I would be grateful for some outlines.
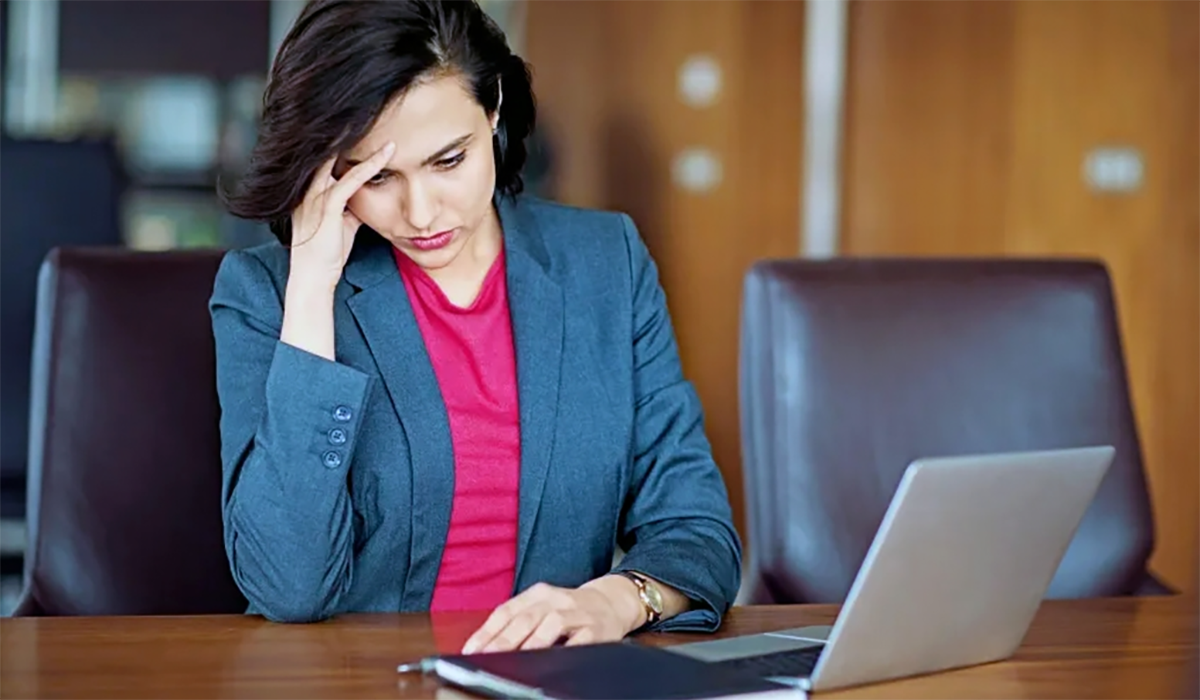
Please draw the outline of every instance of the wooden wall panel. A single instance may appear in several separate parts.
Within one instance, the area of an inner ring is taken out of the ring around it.
[[[1098,256],[1107,262],[1113,275],[1136,412],[1156,514],[1159,544],[1151,565],[1176,586],[1197,590],[1197,475],[1200,470],[1200,310],[1197,303],[1200,281],[1198,201],[1200,45],[1198,3],[1191,0],[1088,2],[855,2],[851,9],[843,253],[873,254]],[[1086,187],[1081,170],[1086,152],[1101,145],[1127,145],[1141,149],[1145,164],[1144,187],[1131,194],[1095,194]]]
[[[1152,413],[1143,416],[1144,433],[1159,516],[1161,546],[1155,565],[1192,594],[1200,593],[1200,528],[1197,515],[1200,496],[1200,327],[1200,115],[1200,1],[1167,2],[1169,80],[1166,87],[1169,95],[1159,122],[1166,135],[1164,186],[1160,216],[1162,265],[1148,273],[1157,288],[1145,305],[1131,311],[1152,314],[1156,322],[1148,341],[1135,346],[1136,351],[1153,357],[1142,370],[1149,386],[1140,399],[1139,410],[1147,406]]]
[[[532,64],[533,88],[537,98],[538,116],[537,132],[545,138],[551,149],[554,173],[551,196],[558,200],[582,206],[598,206],[603,197],[602,149],[599,137],[605,121],[601,110],[607,101],[608,84],[604,74],[617,68],[606,62],[605,38],[600,31],[575,31],[599,21],[599,3],[588,0],[578,0],[574,2],[527,2],[525,38],[525,59]]]
[[[741,0],[650,2],[532,2],[527,6],[526,57],[533,66],[542,126],[556,155],[556,199],[573,204],[630,212],[659,264],[687,375],[695,382],[706,411],[706,427],[727,483],[739,528],[744,519],[737,389],[738,328],[742,278],[749,265],[760,258],[796,255],[799,245],[804,2],[761,2]],[[711,55],[722,69],[722,91],[713,105],[695,109],[682,102],[676,92],[677,70],[688,56],[698,53]],[[710,193],[681,191],[671,180],[671,160],[683,149],[694,145],[713,149],[723,164],[723,182]]]
[[[948,250],[972,255],[993,252],[1002,236],[1006,181],[993,175],[1007,172],[1011,144],[1007,121],[996,116],[1007,112],[1012,83],[1012,31],[1017,4],[1008,0],[945,2],[919,0],[910,2],[854,2],[850,3],[844,149],[844,180],[842,253],[898,252],[927,255]]]

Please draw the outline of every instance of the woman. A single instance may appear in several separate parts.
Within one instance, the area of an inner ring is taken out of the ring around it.
[[[473,2],[318,0],[308,5],[281,47],[266,91],[260,136],[249,170],[227,204],[239,216],[269,222],[280,243],[228,254],[211,297],[222,416],[226,545],[234,575],[254,611],[279,621],[310,621],[349,611],[491,610],[491,616],[466,644],[467,653],[615,640],[640,628],[714,630],[738,590],[741,552],[724,485],[704,433],[698,397],[684,378],[656,269],[628,216],[563,207],[521,195],[520,171],[535,112],[527,65],[510,51],[501,32]],[[616,547],[626,554],[613,568]]]

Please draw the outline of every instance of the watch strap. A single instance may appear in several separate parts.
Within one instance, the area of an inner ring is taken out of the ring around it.
[[[614,572],[619,575],[623,576],[632,581],[638,589],[639,599],[646,613],[646,625],[653,624],[659,620],[661,616],[659,612],[655,610],[650,603],[646,588],[650,583],[645,577],[633,571],[622,570]]]

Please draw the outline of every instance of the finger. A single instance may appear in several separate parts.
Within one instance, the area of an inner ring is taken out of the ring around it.
[[[494,638],[509,622],[518,610],[511,605],[517,601],[519,597],[510,600],[493,610],[483,625],[469,637],[463,648],[463,653],[468,654],[474,653],[480,650]]]
[[[330,194],[332,199],[338,202],[342,206],[368,181],[380,172],[390,159],[395,149],[394,142],[389,142],[366,160],[356,165],[344,174],[331,189]]]
[[[326,197],[332,178],[332,171],[337,159],[336,155],[326,160],[315,172],[303,198],[293,214],[292,219],[293,229],[293,245],[300,245],[316,234],[319,229],[319,225],[314,225],[314,214],[319,217],[324,210]],[[303,226],[304,230],[299,230]]]
[[[538,605],[529,608],[514,616],[505,627],[501,630],[486,644],[482,647],[481,652],[486,653],[516,650],[521,646],[541,623],[550,611],[550,607],[543,605]]]
[[[307,191],[305,196],[305,200],[314,201],[322,197],[330,187],[331,182],[333,182],[332,173],[336,163],[338,156],[334,155],[322,164],[315,173]]]
[[[569,632],[569,636],[565,644],[567,646],[575,646],[592,644],[598,641],[599,639],[593,627],[583,626]]]
[[[477,652],[493,639],[499,632],[505,628],[514,616],[523,610],[537,597],[530,589],[511,599],[496,608],[481,627],[469,637],[463,648],[463,653],[468,654]]]
[[[566,591],[545,583],[539,582],[497,607],[481,627],[468,640],[463,649],[463,653],[473,653],[480,650],[508,625],[512,618],[534,605],[554,601]]]
[[[511,620],[515,616],[531,606],[552,598],[559,589],[544,583],[537,583],[496,608],[481,628],[474,633],[468,640],[463,649],[463,653],[473,653],[481,649],[497,635]]]
[[[497,633],[507,625],[511,617],[502,606],[495,609],[480,628],[471,635],[464,644],[462,650],[462,654],[473,654],[479,651],[495,637]]]
[[[344,226],[343,228],[344,242],[349,243],[353,242],[354,236],[363,223],[352,211],[346,209],[343,215],[343,220]]]
[[[333,176],[333,170],[336,164],[338,157],[337,153],[326,160],[318,170],[313,182],[314,187],[319,188],[318,191],[322,191],[327,188],[329,183]]]
[[[571,622],[579,620],[578,616],[572,614],[573,611],[562,611],[550,610],[530,633],[520,645],[519,649],[537,649],[544,648],[554,645],[563,635],[571,630]]]

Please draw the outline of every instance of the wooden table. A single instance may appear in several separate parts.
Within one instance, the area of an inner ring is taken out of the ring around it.
[[[278,625],[248,616],[19,619],[0,619],[0,697],[7,699],[34,697],[109,698],[230,698],[234,697],[321,698],[464,697],[421,677],[398,677],[394,666],[433,652],[456,650],[483,618],[475,615],[384,615],[352,615],[312,625]],[[1043,605],[1022,648],[1013,659],[1003,662],[832,693],[827,697],[950,698],[1200,698],[1197,603],[1194,597],[1047,602]],[[837,608],[825,606],[738,607],[728,617],[721,636],[832,622]],[[640,640],[661,645],[696,639],[692,635],[643,635]]]

